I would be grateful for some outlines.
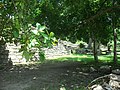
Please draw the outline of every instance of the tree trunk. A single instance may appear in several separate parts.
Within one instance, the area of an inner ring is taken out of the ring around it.
[[[116,63],[117,63],[117,51],[116,53],[117,49],[116,51],[117,47],[117,37],[116,28],[115,30],[113,26],[113,30],[114,40],[114,53],[113,62]]]
[[[89,38],[88,47],[87,48],[91,49],[92,47],[92,40],[93,39]]]
[[[94,58],[95,62],[98,62],[98,56],[97,49],[98,45],[97,47],[97,42],[95,38],[93,41],[93,50]]]
[[[117,61],[117,51],[116,53],[117,45],[117,35],[115,27],[116,27],[115,22],[115,14],[113,12],[112,19],[112,25],[113,31],[114,43],[114,54],[113,61],[116,65]],[[115,1],[116,0],[113,0],[113,3],[112,3],[114,7]]]
[[[99,41],[97,46],[98,50],[97,54],[100,55],[102,54],[100,46],[101,44]]]

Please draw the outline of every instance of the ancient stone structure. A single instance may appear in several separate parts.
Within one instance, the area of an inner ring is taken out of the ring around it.
[[[4,46],[1,46],[0,49],[0,62],[3,63],[1,62],[6,62],[8,58],[12,60],[13,63],[19,63],[23,62],[22,63],[26,62],[25,58],[22,57],[22,53],[20,51],[19,53],[19,48],[20,50],[21,46],[19,43],[16,47],[16,45],[12,43],[8,43]],[[78,48],[78,45],[72,43],[67,41],[59,40],[57,45],[52,47],[53,48],[42,48],[42,49],[45,53],[46,58],[52,58],[56,56],[60,56],[72,54],[70,53],[74,52],[75,49]],[[35,55],[33,58],[33,60],[39,60],[39,55],[37,49]]]
[[[10,50],[6,50],[6,45],[0,45],[0,64],[4,64],[8,62],[9,58],[8,59],[9,51]]]
[[[6,49],[9,50],[9,59],[10,57],[12,61],[16,63],[24,62],[23,63],[27,61],[22,57],[22,53],[20,52],[19,51],[20,47],[21,49],[21,45],[20,44],[16,45],[12,43],[8,43],[5,45],[7,45]]]
[[[75,52],[75,50],[79,48],[79,45],[71,43],[71,42],[60,40],[58,40],[58,44],[57,45],[52,47],[53,48],[45,48],[43,49],[47,58],[49,58],[57,56],[70,55],[70,54]]]

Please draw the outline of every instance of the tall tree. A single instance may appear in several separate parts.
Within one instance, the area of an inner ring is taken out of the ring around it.
[[[116,63],[117,61],[117,34],[116,27],[116,23],[117,19],[116,21],[116,16],[115,12],[113,12],[112,17],[112,22],[113,34],[114,40],[113,38],[114,42],[114,53],[113,62]],[[115,4],[119,3],[115,0],[112,1],[112,6],[115,6]]]

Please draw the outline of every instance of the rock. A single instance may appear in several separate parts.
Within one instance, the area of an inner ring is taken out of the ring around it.
[[[110,80],[109,84],[111,87],[120,88],[119,82],[117,81]]]
[[[105,90],[113,90],[112,86],[111,86],[107,83],[103,82],[105,83],[102,85]]]
[[[109,75],[105,75],[106,76],[98,77],[98,78],[92,81],[93,84],[93,81],[94,81],[94,83],[95,85],[92,86],[90,87],[90,90],[120,90],[120,75],[110,74]],[[99,83],[97,81],[99,81]],[[98,83],[96,84],[96,83]],[[100,84],[99,83],[100,83]]]
[[[113,74],[110,74],[110,80],[115,80],[113,81],[117,80],[118,80],[118,79],[117,75]]]
[[[36,80],[38,78],[34,77],[33,76],[33,80]]]
[[[60,90],[66,90],[65,87],[61,87]]]
[[[91,67],[90,68],[90,72],[96,72],[97,70],[95,68]]]
[[[104,88],[100,85],[94,85],[90,88],[92,88],[92,90],[104,90],[106,89],[102,89]]]
[[[107,74],[111,73],[111,66],[105,65],[106,66],[101,66],[99,70],[99,72],[106,73]]]
[[[111,73],[115,74],[120,75],[120,70],[118,69],[116,69],[111,71],[113,72]]]
[[[100,69],[110,69],[111,67],[112,66],[104,65],[106,66],[101,66]]]
[[[119,88],[120,90],[120,76],[119,75],[111,74],[109,84],[111,87]]]

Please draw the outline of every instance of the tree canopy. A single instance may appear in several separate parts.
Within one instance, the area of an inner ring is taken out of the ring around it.
[[[119,2],[119,0],[115,0],[115,6],[112,6],[112,1],[106,0],[77,0],[73,2],[72,0],[44,0],[42,4],[42,6],[40,2],[40,4],[38,7],[41,12],[41,13],[37,15],[36,20],[38,22],[40,22],[47,25],[50,30],[55,32],[56,34],[57,35],[62,37],[68,35],[66,36],[72,39],[73,38],[79,38],[79,39],[84,37],[84,38],[88,39],[86,36],[87,33],[90,37],[93,32],[93,35],[97,35],[95,36],[99,38],[103,43],[110,41],[107,39],[109,39],[112,32],[111,29],[111,22],[112,18],[111,16],[114,11],[117,20],[115,20],[117,24],[118,22],[119,24],[119,17],[118,13],[120,9]],[[106,41],[105,39],[106,37]],[[102,33],[103,32],[105,33]],[[103,42],[104,41],[106,42]]]
[[[119,30],[120,26],[120,16],[118,12],[120,12],[120,1],[118,0],[73,0],[31,0],[33,1],[25,0],[2,0],[0,3],[0,7],[1,11],[0,16],[1,14],[1,33],[0,31],[1,40],[7,42],[20,42],[25,44],[28,39],[29,35],[29,30],[30,30],[28,26],[31,23],[34,27],[36,23],[40,23],[42,27],[43,26],[46,26],[49,33],[50,32],[54,32],[57,38],[61,38],[64,39],[66,38],[74,42],[78,39],[82,39],[86,41],[88,41],[90,37],[91,38],[96,41],[106,45],[111,40],[112,40],[115,35],[115,30],[118,35]],[[46,38],[46,34],[45,36],[43,35],[44,38]]]

